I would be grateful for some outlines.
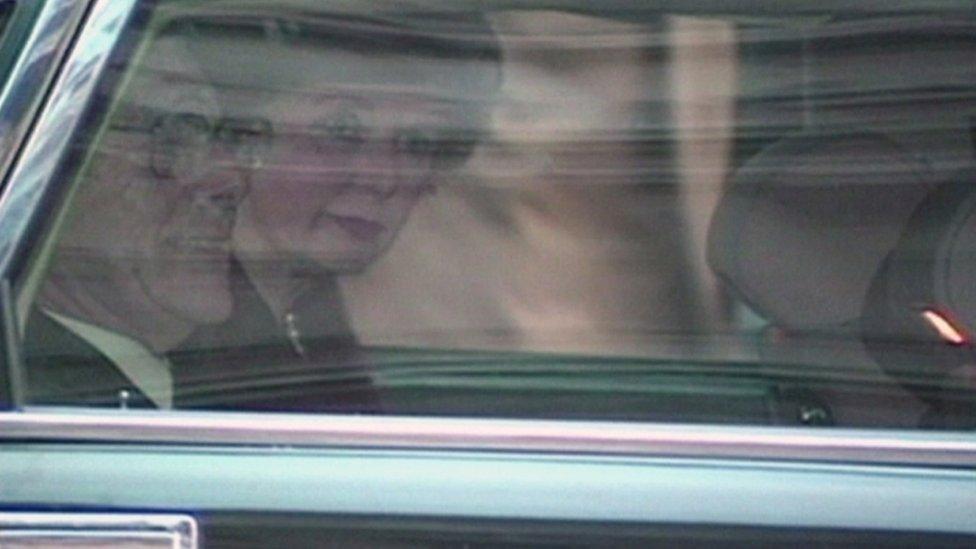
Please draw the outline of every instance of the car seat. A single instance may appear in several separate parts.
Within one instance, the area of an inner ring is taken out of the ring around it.
[[[897,243],[887,255],[871,281],[861,320],[861,334],[867,349],[884,370],[926,401],[931,406],[923,421],[924,426],[976,428],[976,416],[971,393],[976,389],[976,355],[972,344],[976,320],[976,170],[968,170],[957,174],[930,194],[917,206],[905,225]]]
[[[976,220],[970,221],[973,154],[972,128],[976,105],[972,92],[976,87],[976,25],[964,17],[951,21],[915,16],[838,19],[803,29],[802,96],[805,129],[779,140],[745,161],[732,175],[710,225],[707,254],[710,266],[731,292],[769,323],[757,351],[762,359],[821,368],[823,377],[879,384],[892,383],[909,390],[899,395],[893,388],[886,402],[870,401],[867,390],[851,397],[851,424],[917,425],[920,417],[893,417],[928,407],[922,424],[944,424],[947,398],[958,404],[961,382],[969,356],[965,343],[949,343],[953,328],[965,337],[976,313],[976,288],[965,282],[971,279]]]
[[[831,329],[855,322],[860,316],[870,282],[881,261],[898,240],[902,225],[933,186],[928,181],[926,164],[883,135],[862,133],[853,135],[805,134],[783,139],[752,158],[735,173],[713,217],[709,234],[707,254],[712,269],[742,301],[775,325],[790,331]]]

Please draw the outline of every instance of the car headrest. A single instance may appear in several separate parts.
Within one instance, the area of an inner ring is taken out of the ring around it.
[[[976,378],[970,380],[976,360],[972,338],[976,331],[976,186],[976,169],[959,173],[927,196],[917,207],[906,224],[895,247],[887,256],[873,279],[861,320],[862,337],[868,350],[884,370],[923,396],[947,398],[945,391],[953,386],[971,389]]]
[[[707,255],[711,268],[740,298],[768,320],[782,328],[798,330],[823,329],[854,322],[860,317],[870,282],[884,258],[895,245],[914,208],[934,186],[927,174],[927,164],[881,134],[804,134],[781,140],[750,159],[735,173],[713,217],[709,231]]]

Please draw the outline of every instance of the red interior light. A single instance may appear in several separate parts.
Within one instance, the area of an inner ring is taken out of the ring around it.
[[[963,330],[958,327],[950,318],[947,314],[931,309],[924,309],[922,315],[929,325],[933,327],[944,341],[953,345],[963,345],[968,344],[970,340]]]

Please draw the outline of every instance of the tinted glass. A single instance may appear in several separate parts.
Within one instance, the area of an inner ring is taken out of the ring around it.
[[[23,353],[29,404],[648,420],[721,423],[970,428],[973,423],[976,236],[972,127],[976,108],[976,14],[968,9],[762,9],[749,3],[719,11],[613,8],[582,1],[557,10],[388,4],[365,11],[344,4],[291,1],[238,3],[161,2],[136,32],[138,47],[106,76],[90,136],[53,254],[37,262],[45,277],[24,332]]]
[[[12,1],[4,1],[0,3],[0,35],[1,37],[3,32],[6,28],[7,22],[9,21],[10,15],[16,3]]]

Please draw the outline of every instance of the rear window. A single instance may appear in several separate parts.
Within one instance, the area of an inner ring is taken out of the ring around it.
[[[387,3],[366,11],[338,2],[169,2],[147,9],[93,100],[85,139],[77,139],[72,191],[62,222],[48,226],[52,252],[34,262],[41,278],[21,339],[27,405],[283,411],[947,429],[973,428],[976,301],[976,206],[973,131],[976,106],[976,13],[969,9],[769,8],[759,2],[707,9],[619,8],[583,0],[552,9]]]

